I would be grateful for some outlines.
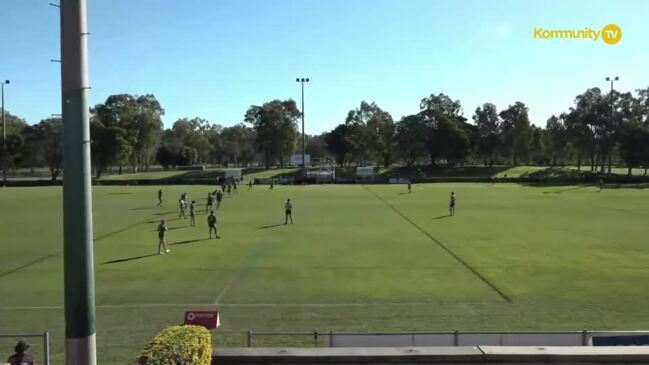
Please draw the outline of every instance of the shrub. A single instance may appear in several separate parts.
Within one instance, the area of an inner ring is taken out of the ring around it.
[[[209,331],[203,327],[199,326],[183,325],[185,326],[171,326],[158,333],[147,347],[141,353],[136,363],[140,365],[209,365],[211,362],[212,351],[211,342],[211,335]]]

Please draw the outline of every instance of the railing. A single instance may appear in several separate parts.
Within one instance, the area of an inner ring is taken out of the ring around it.
[[[43,354],[42,359],[43,359],[42,363],[46,365],[50,365],[50,336],[48,331],[43,333],[0,333],[0,339],[5,338],[21,339],[30,338],[42,338]],[[39,360],[37,363],[41,363]]]
[[[419,346],[478,346],[482,345],[503,346],[591,346],[594,337],[628,336],[649,336],[649,331],[591,331],[587,330],[575,331],[468,331],[434,332],[350,332],[321,331],[314,330],[309,332],[301,331],[285,331],[281,332],[265,331],[248,331],[246,335],[246,343],[248,347],[253,347],[255,338],[266,337],[272,338],[275,342],[282,337],[301,338],[300,345],[309,345],[315,347],[368,347]],[[282,342],[293,345],[300,340],[287,340]],[[282,345],[273,342],[273,346]]]

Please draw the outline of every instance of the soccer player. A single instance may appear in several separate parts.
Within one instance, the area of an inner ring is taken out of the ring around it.
[[[212,231],[214,231],[215,237],[216,238],[220,238],[220,236],[218,236],[216,224],[217,224],[217,220],[215,215],[213,211],[211,211],[209,217],[208,215],[207,221],[209,229],[209,237],[211,240],[212,236]]]
[[[274,179],[271,179],[270,186],[269,188],[272,190],[274,187]]]
[[[227,196],[230,197],[231,197],[232,186],[230,182],[228,182],[227,185]]]
[[[233,191],[235,195],[238,194],[237,181],[235,180],[232,185],[233,185]]]
[[[600,178],[599,181],[599,191],[602,191],[604,183],[602,178]]]
[[[158,194],[158,202],[156,206],[161,206],[163,201],[163,196],[162,189],[159,189]]]
[[[181,194],[181,198],[183,201],[187,201],[188,196],[187,192],[185,192]]]
[[[167,246],[166,241],[165,234],[168,229],[166,225],[166,220],[164,219],[163,218],[157,228],[159,240],[158,249],[158,254],[161,255],[159,254],[169,253],[170,251]],[[160,249],[163,248],[163,250]]]
[[[293,224],[292,215],[292,205],[289,198],[287,201],[285,204],[285,225],[288,224],[288,221],[290,217],[291,224]]]
[[[186,215],[185,212],[186,208],[186,204],[184,200],[180,198],[179,203],[179,207],[180,211],[179,215],[179,219],[181,218],[186,219]]]
[[[190,224],[191,226],[195,226],[195,214],[196,202],[194,201],[192,201],[190,205]]]
[[[216,194],[216,208],[217,210],[220,206],[223,198],[223,193],[220,189]]]
[[[454,216],[455,214],[456,196],[454,192],[451,193],[451,194],[449,206],[449,210],[450,216]]]
[[[253,182],[251,178],[248,183],[248,187],[249,189],[247,190],[252,191]]]
[[[213,201],[214,197],[213,197],[212,193],[208,192],[206,208],[205,211],[206,213],[211,210],[213,205]]]
[[[408,189],[408,193],[411,193],[411,185],[412,187],[411,179],[408,179],[407,187]]]

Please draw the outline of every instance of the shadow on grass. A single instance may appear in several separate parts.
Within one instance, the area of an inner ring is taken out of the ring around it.
[[[560,194],[565,192],[577,190],[589,187],[594,185],[582,185],[580,186],[572,187],[555,191],[548,191],[542,192],[545,194]]]
[[[444,215],[440,216],[432,218],[433,220],[437,220],[447,218],[451,216],[449,215]]]
[[[192,227],[190,226],[182,226],[180,227],[173,227],[166,229],[169,231],[188,228]],[[149,232],[157,232],[157,229],[152,229],[154,230],[150,230]],[[160,221],[153,221],[150,223],[157,223]],[[168,219],[167,222],[172,220],[173,219]]]
[[[156,207],[154,206],[151,206],[147,207],[142,207],[129,209],[132,211],[146,210],[153,209]]]
[[[171,243],[170,245],[179,245],[195,243],[197,242],[209,240],[207,238],[205,239],[198,239],[188,240]]]
[[[277,227],[286,225],[284,224],[273,224],[275,225],[270,225],[258,227],[255,228],[257,229],[265,229]]]
[[[119,263],[126,262],[130,261],[137,260],[149,257],[158,256],[155,254],[147,254],[149,255],[144,255],[127,258],[119,259],[103,262],[102,265]]]
[[[169,211],[167,212],[156,213],[153,215],[159,216],[166,215],[171,213],[173,212]]]

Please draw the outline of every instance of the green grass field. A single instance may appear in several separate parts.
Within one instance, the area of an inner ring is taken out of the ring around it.
[[[177,217],[177,199],[184,190],[204,208],[204,198],[211,186],[164,186],[165,205],[155,208],[157,186],[101,187],[93,188],[97,317],[99,362],[103,364],[127,364],[160,328],[181,322],[185,310],[217,308],[222,313],[222,327],[213,334],[216,346],[243,346],[245,330],[312,330],[385,331],[649,329],[649,256],[647,220],[649,216],[649,191],[640,189],[612,189],[599,192],[595,187],[528,187],[512,184],[414,184],[412,194],[406,194],[404,185],[344,185],[255,187],[251,193],[245,187],[218,210],[221,240],[208,240],[203,210],[195,228]],[[51,331],[55,365],[63,362],[61,188],[0,188],[0,332]],[[169,218],[171,254],[157,256],[156,224],[161,217]],[[283,226],[283,203],[287,197],[293,199],[295,224]],[[447,217],[447,199],[452,189],[458,196],[457,216]],[[9,353],[11,342],[0,340],[0,354]]]

